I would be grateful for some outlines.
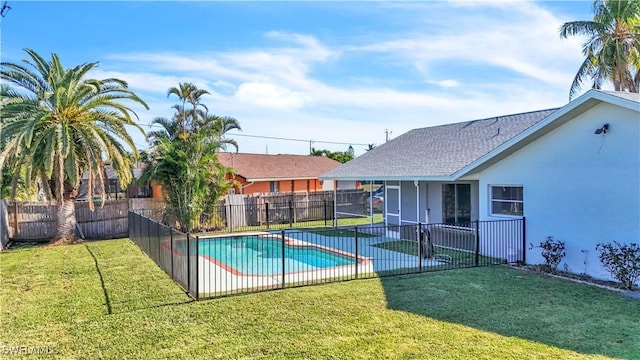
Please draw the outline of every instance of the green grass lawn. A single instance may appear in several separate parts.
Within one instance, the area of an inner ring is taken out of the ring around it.
[[[325,222],[324,220],[308,221],[304,222],[294,223],[290,227],[288,222],[280,224],[274,223],[270,224],[268,228],[264,225],[252,226],[244,226],[232,229],[225,228],[215,231],[203,233],[206,235],[211,235],[215,234],[217,235],[232,232],[236,233],[241,232],[267,231],[285,229],[302,229],[325,228],[329,227],[333,229],[333,220],[331,219]],[[366,225],[371,225],[371,219],[367,217],[358,217],[356,218],[338,218],[337,225],[340,227],[344,227]],[[383,214],[379,213],[373,213],[373,224],[382,223],[383,219]]]
[[[448,265],[459,266],[471,266],[475,265],[475,253],[445,248],[436,245],[434,248],[436,258],[446,261]],[[371,246],[415,256],[419,256],[419,246],[417,241],[401,240],[394,240],[389,242],[379,243]],[[478,265],[499,264],[504,262],[501,259],[480,255],[478,255]],[[443,267],[447,267],[447,265],[443,265]]]
[[[0,274],[1,348],[49,346],[61,358],[67,359],[300,358],[422,358],[445,359],[527,359],[640,358],[640,302],[603,289],[520,271],[504,266],[465,269],[328,284],[193,302],[129,240],[112,240],[61,247],[31,247],[0,254]]]
[[[345,237],[354,238],[356,231],[349,229],[312,229],[308,231],[318,235],[329,237]],[[377,236],[371,234],[365,233],[358,231],[357,233],[359,238],[371,238]]]

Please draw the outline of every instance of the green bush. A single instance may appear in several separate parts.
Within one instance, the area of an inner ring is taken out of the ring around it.
[[[556,272],[559,264],[566,255],[565,250],[565,243],[561,241],[555,240],[553,236],[548,236],[544,241],[540,242],[538,246],[534,246],[533,244],[530,244],[531,248],[537,247],[543,249],[541,254],[545,260],[545,268],[550,272]]]
[[[599,258],[604,268],[608,270],[614,278],[621,282],[624,288],[633,290],[636,282],[640,279],[640,247],[637,243],[621,244],[615,241],[612,243],[598,243],[595,249],[599,251]]]

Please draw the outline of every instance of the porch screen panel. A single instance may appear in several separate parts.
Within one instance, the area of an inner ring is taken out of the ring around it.
[[[457,223],[466,224],[471,223],[471,185],[467,184],[457,184],[456,189],[456,193],[457,207],[456,211],[457,215]]]
[[[400,211],[400,206],[399,189],[393,188],[389,188],[388,187],[385,201],[387,202],[386,209],[388,214],[390,214],[399,215]]]

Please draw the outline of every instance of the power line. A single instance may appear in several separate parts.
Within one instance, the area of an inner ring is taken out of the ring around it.
[[[349,145],[364,146],[368,146],[369,144],[350,143],[344,142],[325,141],[308,139],[301,139],[287,138],[279,137],[265,136],[245,134],[224,134],[230,136],[242,136],[246,137],[259,138],[279,140],[306,142],[319,143],[326,144]]]
[[[230,134],[228,133],[224,136],[236,136],[256,138],[269,139],[276,140],[293,141],[309,143],[331,144],[338,145],[346,145],[365,146],[369,146],[369,144],[365,144],[344,142],[327,141],[308,139],[288,138],[282,137],[268,136],[248,134]],[[151,127],[153,124],[140,123],[139,125],[143,126],[147,126]]]

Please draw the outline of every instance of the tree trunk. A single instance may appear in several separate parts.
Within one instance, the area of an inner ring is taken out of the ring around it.
[[[66,182],[62,201],[58,203],[57,212],[56,233],[50,244],[55,245],[61,245],[82,242],[78,238],[77,240],[75,234],[76,226],[75,203],[76,198],[79,192],[79,188],[70,188]]]

